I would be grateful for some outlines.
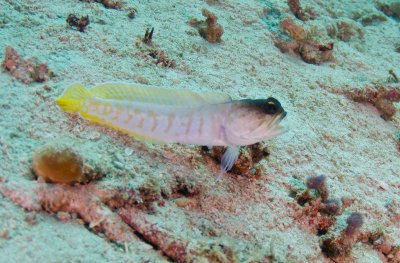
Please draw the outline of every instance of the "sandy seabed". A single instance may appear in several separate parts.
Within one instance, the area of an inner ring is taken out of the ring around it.
[[[106,7],[103,1],[44,1],[0,0],[0,48],[4,60],[6,47],[13,47],[23,59],[35,57],[53,73],[25,83],[3,65],[0,79],[0,262],[367,262],[400,262],[400,113],[384,119],[381,104],[354,102],[349,95],[367,90],[400,91],[396,75],[400,75],[400,3],[396,1],[344,1],[302,0],[299,13],[293,14],[286,1],[209,0],[205,1],[127,1],[116,9]],[[89,87],[109,81],[147,84],[172,88],[185,88],[200,92],[215,91],[231,95],[235,99],[276,97],[288,113],[282,124],[288,128],[286,133],[263,144],[270,154],[257,164],[257,175],[228,173],[218,180],[218,163],[197,146],[149,144],[65,113],[56,106],[55,100],[69,84],[77,82]],[[40,148],[61,146],[78,151],[86,164],[102,174],[102,178],[80,186],[61,186],[44,183],[32,173],[32,155]],[[313,190],[311,200],[299,202],[307,178],[325,175],[329,199],[337,199],[342,209],[336,215],[324,214],[323,201]],[[347,225],[346,221],[351,213],[361,213],[363,224],[350,239],[350,251],[333,256],[320,248],[325,239],[343,237]],[[201,10],[205,8],[215,14],[224,30],[221,43],[208,43],[188,21],[204,20]],[[69,14],[89,17],[90,23],[82,32],[66,23]],[[333,49],[328,59],[312,64],[314,58],[332,44]],[[151,45],[143,44],[145,30],[155,27]],[[277,41],[294,44],[284,54],[276,45]],[[398,101],[383,100],[390,108],[399,109]],[[306,55],[300,51],[304,46],[313,48]],[[285,31],[282,21],[288,18],[290,22]]]

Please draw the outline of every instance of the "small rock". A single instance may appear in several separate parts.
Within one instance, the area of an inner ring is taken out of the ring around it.
[[[25,220],[29,225],[33,225],[37,224],[37,220],[36,213],[30,213],[25,217]]]
[[[125,168],[124,164],[120,162],[116,161],[113,161],[113,164],[115,168],[120,169],[121,169],[121,170]]]
[[[64,223],[65,223],[71,220],[71,217],[69,213],[68,212],[64,212],[60,211],[61,212],[57,212],[57,216],[58,220],[59,220]]]
[[[120,163],[124,162],[124,157],[119,153],[115,153],[115,155],[114,155],[116,160],[119,162],[122,162]]]
[[[389,187],[387,183],[383,181],[378,181],[378,185],[379,189],[386,191]]]
[[[9,233],[8,229],[5,229],[1,230],[0,234],[0,238],[5,239],[10,239]]]

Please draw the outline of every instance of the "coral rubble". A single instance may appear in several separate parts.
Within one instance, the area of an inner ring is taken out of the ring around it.
[[[107,238],[112,241],[121,244],[138,239],[126,224],[106,206],[103,204],[109,199],[114,197],[118,193],[97,188],[93,185],[86,185],[74,186],[50,184],[39,184],[34,188],[25,189],[24,187],[18,187],[3,183],[0,187],[0,193],[16,203],[27,211],[41,211],[42,209],[48,212],[55,213],[61,212],[76,213],[84,222],[88,224],[90,229],[97,233],[103,232]]]
[[[325,45],[319,44],[312,40],[310,38],[304,28],[298,24],[290,18],[286,18],[281,20],[281,29],[288,32],[289,36],[295,41],[287,41],[276,38],[274,38],[274,43],[277,48],[283,53],[289,53],[293,54],[298,55],[307,63],[314,64],[320,64],[327,61],[333,61],[333,44],[332,42]]]
[[[380,113],[382,118],[386,120],[389,120],[396,114],[397,110],[393,103],[400,102],[400,89],[395,87],[386,87],[379,85],[374,86],[369,86],[361,90],[357,89],[348,91],[336,91],[339,93],[343,93],[349,98],[356,102],[365,103],[369,103],[373,105]]]
[[[157,50],[155,49],[149,51],[149,56],[155,59],[155,62],[153,62],[157,65],[160,65],[164,67],[170,67],[172,68],[176,66],[176,64],[174,60],[166,57],[165,54],[165,52],[161,50]]]
[[[10,47],[6,47],[5,51],[5,55],[4,59],[2,63],[3,68],[13,76],[20,81],[26,84],[34,82],[43,82],[47,80],[53,76],[53,73],[49,69],[47,65],[43,63],[39,63],[36,58],[32,58],[26,59],[22,58],[14,48]]]
[[[2,179],[0,183],[0,193],[27,211],[44,211],[57,214],[60,221],[71,220],[69,214],[75,214],[88,225],[88,229],[96,233],[101,233],[111,241],[124,246],[135,241],[145,240],[149,244],[175,262],[187,262],[188,258],[195,260],[217,259],[221,262],[237,262],[237,254],[228,246],[221,246],[220,243],[195,241],[183,237],[177,236],[162,228],[152,221],[150,215],[137,206],[141,203],[140,195],[133,190],[117,188],[100,187],[93,184],[73,186],[41,183],[29,188],[11,184]]]

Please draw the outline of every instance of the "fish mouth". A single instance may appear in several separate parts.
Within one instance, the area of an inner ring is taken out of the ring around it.
[[[285,132],[285,128],[280,125],[281,120],[287,115],[287,112],[283,111],[274,115],[272,119],[268,122],[264,123],[254,130],[251,133],[240,137],[243,139],[249,140],[250,139],[260,141],[273,138]]]
[[[279,116],[279,121],[280,121],[284,118],[286,117],[287,113],[288,112],[284,111],[280,114],[279,114],[278,118]]]
[[[273,118],[268,124],[268,127],[271,127],[279,125],[280,122],[286,117],[287,113],[286,111],[282,111],[282,112],[276,114]]]

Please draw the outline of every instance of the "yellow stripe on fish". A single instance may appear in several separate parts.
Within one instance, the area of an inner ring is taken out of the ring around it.
[[[188,90],[180,90],[134,84],[105,83],[88,90],[81,84],[74,84],[67,88],[62,96],[56,101],[60,108],[68,112],[77,113],[88,120],[108,126],[130,134],[136,138],[159,143],[182,143],[202,145],[215,145],[232,146],[227,152],[223,159],[223,170],[228,170],[232,167],[238,152],[236,146],[248,145],[272,138],[278,135],[282,130],[279,124],[286,114],[278,100],[273,98],[253,100],[233,100],[227,95],[212,92],[204,93],[198,93]]]

